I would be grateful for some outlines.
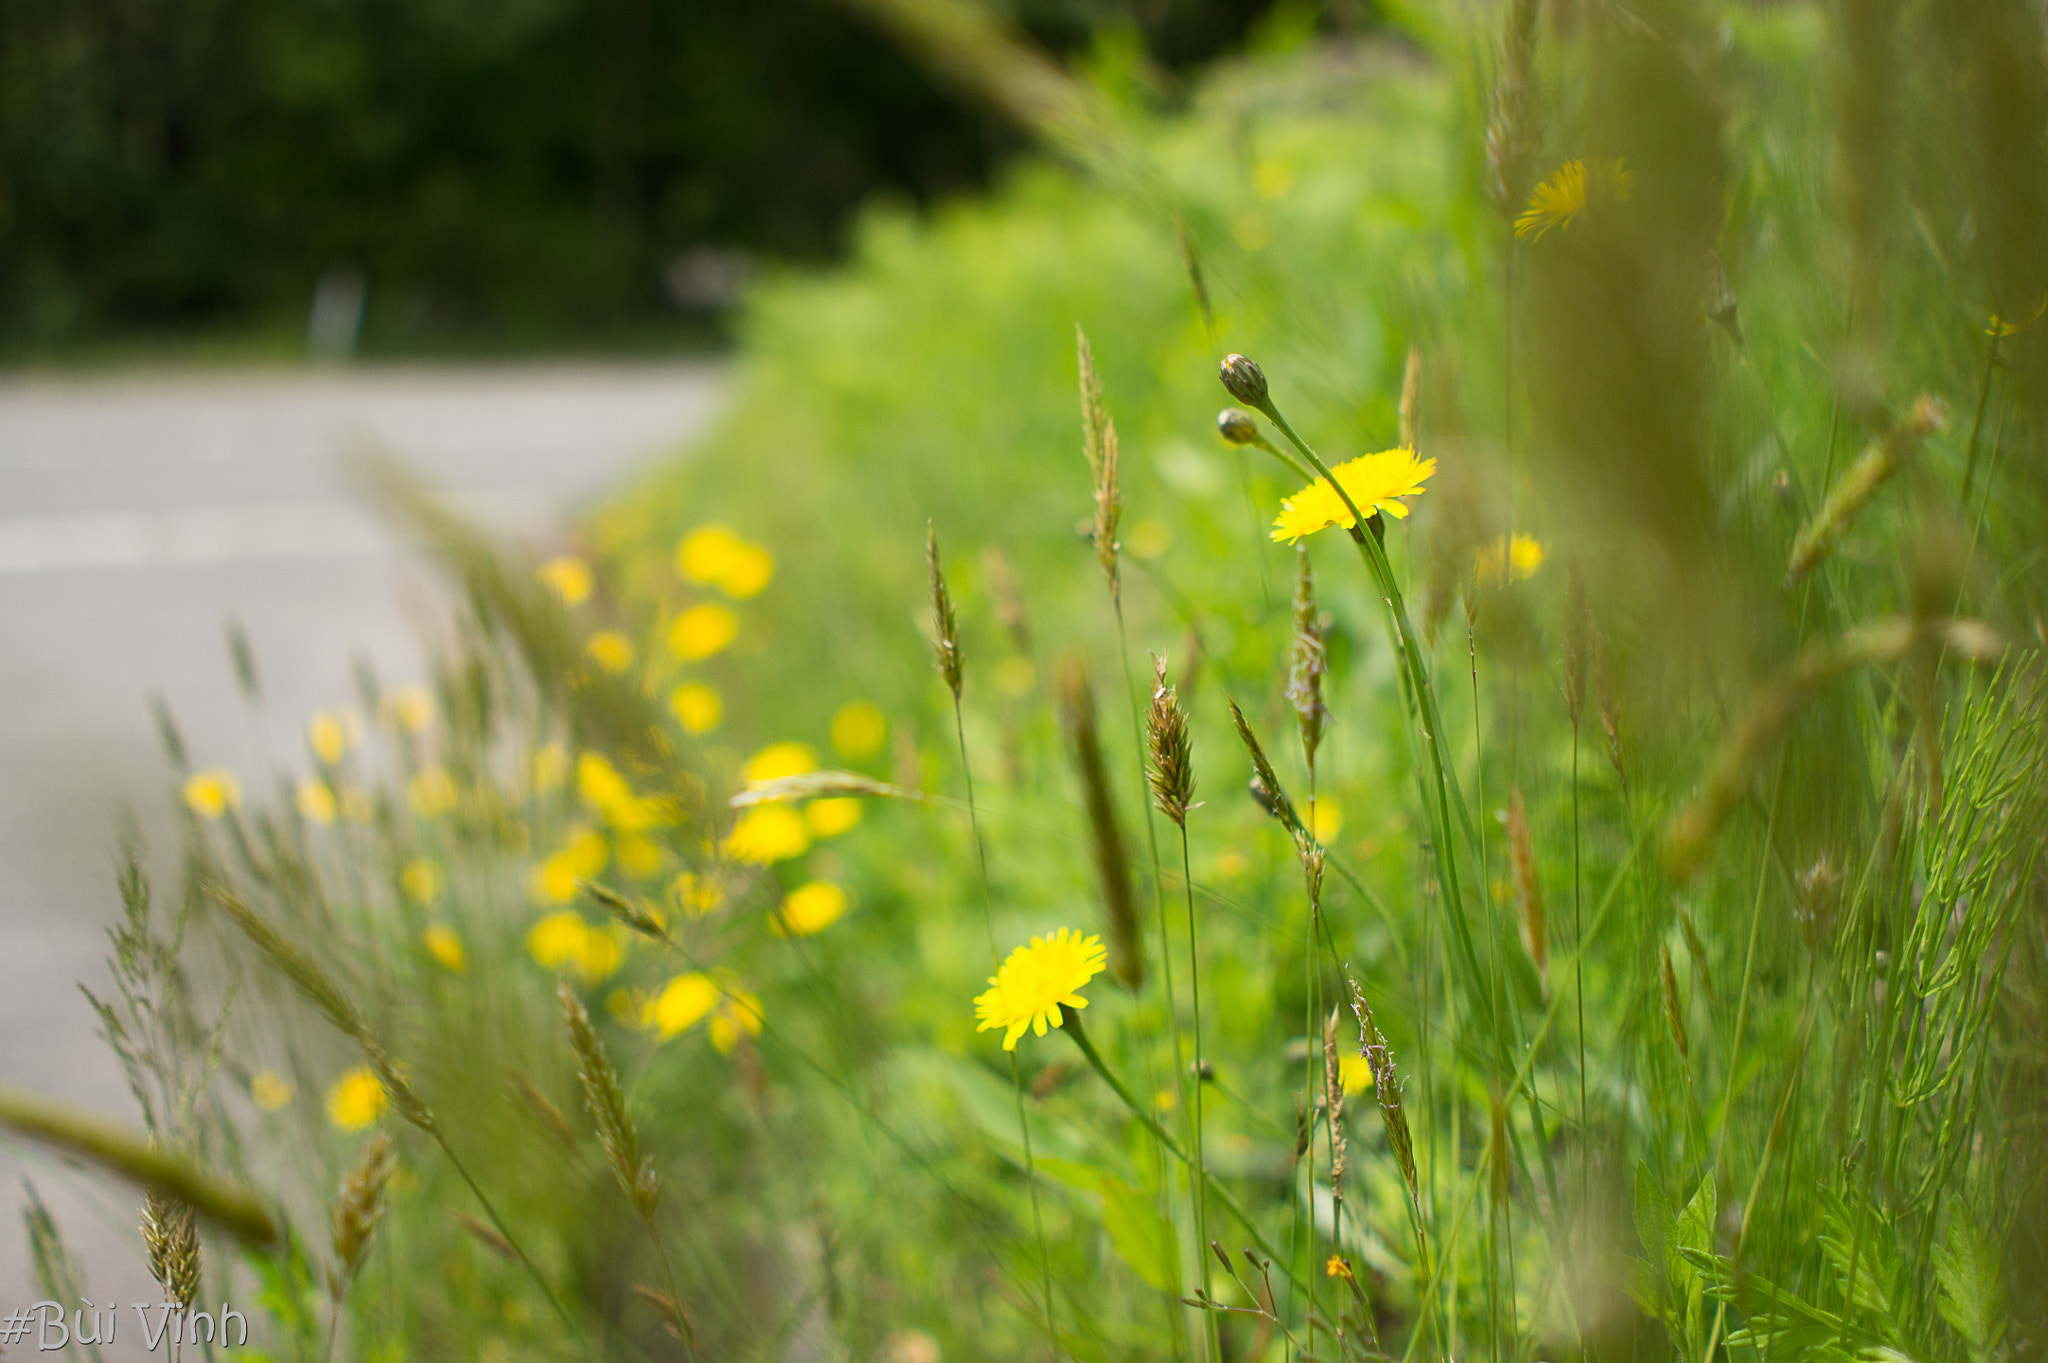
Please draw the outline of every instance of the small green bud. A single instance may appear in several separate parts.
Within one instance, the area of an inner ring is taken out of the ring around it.
[[[1220,411],[1216,419],[1219,433],[1227,442],[1241,446],[1256,443],[1260,437],[1256,424],[1250,415],[1238,408],[1230,407]]]

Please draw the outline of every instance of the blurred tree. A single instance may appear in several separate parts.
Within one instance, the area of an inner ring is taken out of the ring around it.
[[[874,191],[922,202],[983,183],[1021,137],[937,87],[875,32],[817,0],[203,0],[9,0],[0,7],[0,345],[17,352],[85,337],[301,319],[322,276],[367,280],[366,341],[388,349],[447,343],[516,345],[612,335],[662,317],[676,298],[711,300],[730,284],[736,257],[700,253],[707,244],[802,258],[831,253],[853,206]],[[1235,43],[1270,0],[1022,0],[1012,11],[1055,50],[1085,46],[1105,27],[1142,34],[1155,60],[1172,67],[1199,60]]]

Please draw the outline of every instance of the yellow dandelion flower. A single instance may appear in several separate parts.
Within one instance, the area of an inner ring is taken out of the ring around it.
[[[1027,1028],[1042,1037],[1048,1028],[1062,1026],[1061,1005],[1082,1009],[1088,1005],[1078,992],[1106,963],[1106,951],[1099,936],[1084,937],[1063,926],[1049,937],[1034,937],[1029,946],[1016,947],[989,981],[991,988],[976,998],[977,1031],[1005,1028],[1004,1050],[1014,1050],[1018,1039]]]
[[[1344,825],[1344,813],[1338,801],[1328,796],[1322,796],[1315,803],[1310,822],[1311,830],[1318,842],[1326,845],[1337,837]]]
[[[423,941],[428,954],[441,966],[453,973],[464,973],[466,959],[463,946],[458,936],[448,926],[436,924],[426,929],[423,936]]]
[[[330,1087],[325,1096],[325,1108],[329,1121],[340,1130],[350,1132],[363,1129],[377,1121],[387,1107],[388,1099],[384,1087],[374,1072],[367,1067],[358,1067],[347,1072]]]
[[[1339,1057],[1339,1073],[1343,1094],[1348,1097],[1355,1096],[1372,1088],[1375,1082],[1370,1064],[1363,1056],[1347,1053]]]
[[[579,757],[577,769],[578,790],[584,801],[594,808],[617,830],[627,833],[642,832],[656,824],[656,811],[651,802],[638,797],[624,777],[600,754],[586,751]]]
[[[678,546],[677,567],[680,574],[691,581],[717,586],[732,598],[742,600],[758,595],[772,581],[775,565],[773,555],[767,550],[744,539],[726,525],[711,524],[699,528],[684,538]]]
[[[616,849],[619,867],[628,874],[638,877],[652,876],[662,868],[662,852],[659,844],[648,838],[636,834],[621,838]]]
[[[774,576],[775,560],[771,552],[759,545],[743,544],[728,564],[723,578],[718,584],[727,595],[737,600],[747,600],[756,596],[768,586]]]
[[[659,1040],[665,1041],[693,1026],[713,1010],[720,998],[718,986],[707,976],[698,971],[673,977],[655,999],[650,1009],[651,1025]]]
[[[812,881],[790,892],[781,906],[776,923],[777,930],[796,935],[810,935],[820,932],[843,916],[849,904],[847,893],[839,885],[825,881]]]
[[[1324,1271],[1327,1277],[1351,1280],[1355,1277],[1348,1263],[1340,1255],[1332,1253],[1326,1262]]]
[[[436,709],[434,698],[430,690],[423,685],[413,684],[402,688],[386,697],[380,706],[380,718],[389,728],[394,726],[414,735],[422,732],[432,723]]]
[[[258,1109],[265,1112],[276,1112],[289,1103],[293,1092],[290,1084],[273,1071],[266,1069],[259,1071],[250,1078],[250,1098]]]
[[[309,746],[320,763],[329,766],[337,764],[357,740],[361,725],[353,711],[318,711],[309,719],[307,733]]]
[[[1413,450],[1402,447],[1356,457],[1330,470],[1361,513],[1369,517],[1376,512],[1399,519],[1407,516],[1408,508],[1401,498],[1420,494],[1437,467],[1434,459],[1418,459]],[[1352,527],[1355,520],[1327,479],[1320,479],[1285,501],[1272,529],[1272,540],[1291,542],[1332,526]]]
[[[809,745],[799,742],[778,742],[762,749],[749,759],[742,772],[749,783],[760,783],[787,777],[806,774],[816,770],[818,765],[816,753]]]
[[[592,634],[585,644],[586,654],[605,671],[614,674],[623,673],[632,666],[635,656],[634,643],[624,634],[615,630],[603,630]]]
[[[298,783],[295,795],[296,807],[301,816],[311,823],[324,826],[333,823],[337,816],[338,808],[336,798],[327,783],[321,780],[309,778]]]
[[[228,770],[215,768],[195,773],[184,784],[182,793],[185,804],[194,812],[207,819],[217,819],[226,812],[238,808],[242,799],[238,779]]]
[[[725,844],[725,855],[736,861],[769,864],[798,856],[808,849],[812,840],[811,831],[803,818],[784,804],[755,806],[739,819]]]
[[[1515,220],[1515,236],[1527,241],[1539,240],[1552,229],[1567,230],[1591,204],[1605,198],[1624,202],[1632,197],[1633,176],[1621,159],[1607,160],[1596,158],[1589,160],[1575,159],[1565,162],[1534,188],[1528,208]]]
[[[833,748],[842,757],[853,760],[869,757],[880,750],[886,738],[887,729],[886,720],[879,708],[867,701],[853,701],[842,706],[833,717],[830,733]]]
[[[415,858],[405,864],[400,873],[399,882],[402,891],[420,905],[430,907],[438,901],[442,890],[442,877],[440,869],[434,861],[423,858]]]
[[[1483,545],[1475,553],[1474,567],[1477,580],[1483,585],[1501,585],[1504,559],[1514,580],[1526,580],[1539,569],[1545,558],[1545,548],[1534,537],[1516,532],[1510,542]]]
[[[835,797],[812,801],[805,808],[804,817],[811,830],[818,838],[829,838],[850,830],[862,818],[863,808],[861,800],[853,797]]]
[[[559,969],[581,958],[590,927],[580,915],[570,910],[547,915],[534,925],[527,935],[527,950],[536,962],[547,969]]]
[[[452,778],[445,768],[438,765],[431,765],[418,771],[408,783],[408,800],[413,810],[419,817],[431,819],[440,817],[454,808],[457,798],[457,791]]]
[[[731,988],[709,1021],[709,1034],[714,1047],[722,1053],[729,1054],[735,1049],[742,1035],[758,1035],[763,1028],[759,998],[743,989]]]
[[[723,703],[720,694],[709,686],[699,683],[685,683],[675,688],[670,697],[671,710],[686,733],[703,734],[716,728],[722,719]]]
[[[677,617],[669,631],[668,644],[672,653],[686,661],[700,660],[718,653],[731,643],[737,632],[737,619],[731,610],[715,603],[705,603],[688,608]]]
[[[670,900],[685,913],[693,917],[701,917],[718,907],[722,897],[713,883],[685,870],[676,877],[670,887]]]
[[[592,571],[586,561],[574,556],[565,555],[549,558],[537,571],[538,579],[558,596],[565,605],[573,607],[580,604],[590,596],[594,583]]]
[[[607,928],[593,928],[586,931],[581,950],[574,963],[578,972],[586,983],[595,984],[611,976],[621,964],[624,952],[621,938],[617,932]]]
[[[603,871],[608,863],[610,852],[610,842],[603,833],[594,829],[582,828],[575,831],[566,843],[562,854],[574,873],[585,878],[595,877]]]
[[[534,752],[532,760],[532,778],[534,789],[538,792],[545,792],[559,787],[566,778],[568,765],[566,747],[562,742],[557,741],[546,744]]]

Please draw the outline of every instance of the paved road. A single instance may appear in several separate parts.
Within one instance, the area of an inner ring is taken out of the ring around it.
[[[350,657],[363,652],[393,681],[420,676],[417,628],[440,614],[437,580],[349,499],[336,475],[336,453],[366,436],[390,447],[507,533],[543,538],[564,513],[644,459],[705,426],[721,392],[718,369],[705,365],[424,369],[72,380],[0,379],[0,1080],[133,1124],[134,1106],[73,981],[103,981],[101,929],[114,918],[114,815],[125,802],[161,831],[170,785],[146,705],[160,691],[180,719],[196,761],[258,771],[256,733],[238,698],[222,641],[223,620],[239,616],[259,658],[272,746],[294,751],[307,713],[351,700]],[[22,1174],[36,1179],[83,1258],[94,1300],[155,1300],[135,1245],[133,1206],[41,1155],[0,1146],[0,1314],[37,1300],[17,1212]],[[148,1358],[123,1329],[113,1358]],[[35,1352],[32,1333],[13,1353]]]

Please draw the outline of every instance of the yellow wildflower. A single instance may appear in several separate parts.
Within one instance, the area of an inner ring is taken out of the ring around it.
[[[422,769],[413,776],[408,785],[408,799],[415,813],[423,818],[437,818],[453,809],[456,803],[457,795],[455,784],[446,769],[438,765],[431,765]]]
[[[291,1100],[292,1092],[291,1085],[273,1071],[264,1068],[252,1076],[250,1082],[250,1094],[252,1101],[259,1110],[266,1112],[274,1112],[283,1108]]]
[[[1344,814],[1338,801],[1328,796],[1321,796],[1314,804],[1310,822],[1311,831],[1318,842],[1326,845],[1335,839],[1341,831],[1344,823]]]
[[[699,972],[692,972],[672,978],[654,1001],[651,1008],[651,1024],[659,1039],[664,1041],[688,1029],[706,1016],[719,1001],[719,989],[709,977]]]
[[[538,792],[549,791],[559,786],[567,775],[567,753],[565,745],[557,740],[543,746],[534,753],[532,761],[532,776],[534,789]]]
[[[651,875],[660,870],[662,862],[662,853],[659,844],[646,837],[636,834],[621,838],[617,847],[617,857],[620,868],[630,875],[642,877]]]
[[[588,564],[580,558],[568,554],[551,558],[541,565],[537,574],[540,581],[554,592],[568,606],[576,606],[588,598],[594,585],[593,574]]]
[[[465,968],[465,954],[461,941],[451,929],[444,925],[437,924],[426,929],[423,938],[424,944],[430,956],[439,964],[453,973],[462,973]]]
[[[886,721],[880,709],[868,701],[853,701],[842,706],[834,715],[830,732],[832,745],[839,755],[850,760],[856,760],[870,756],[880,750],[886,738]]]
[[[805,807],[805,818],[812,832],[819,838],[829,838],[845,832],[857,824],[863,814],[862,801],[853,797],[834,797],[812,801]]]
[[[715,603],[704,603],[689,608],[681,613],[670,628],[668,642],[671,652],[685,661],[701,660],[719,652],[731,643],[737,632],[737,619],[731,610]]]
[[[758,1035],[762,1029],[760,1002],[756,996],[742,989],[730,988],[711,1018],[708,1031],[714,1047],[722,1053],[729,1054],[735,1049],[742,1035]]]
[[[726,525],[711,524],[699,528],[684,538],[678,546],[677,569],[688,580],[717,586],[733,599],[749,599],[763,591],[773,577],[774,560],[769,551],[744,539]]]
[[[359,721],[352,711],[319,711],[308,720],[308,743],[316,757],[323,765],[332,766],[339,762],[356,741],[359,733]]]
[[[374,1123],[385,1110],[388,1100],[384,1087],[374,1072],[367,1067],[357,1067],[347,1072],[328,1089],[325,1098],[326,1114],[333,1125],[344,1131],[360,1130]]]
[[[1553,229],[1567,230],[1594,200],[1605,198],[1624,202],[1632,197],[1633,177],[1620,158],[1610,159],[1568,160],[1534,188],[1528,208],[1515,220],[1515,235],[1524,240],[1537,241]]]
[[[798,742],[778,742],[762,749],[749,759],[744,768],[744,777],[750,783],[761,783],[785,777],[807,774],[817,769],[817,756],[809,745]]]
[[[670,705],[684,731],[696,735],[716,729],[722,718],[723,708],[722,698],[715,689],[700,683],[685,683],[675,688],[670,697]]]
[[[679,908],[692,917],[701,917],[719,906],[721,896],[715,884],[685,870],[675,878],[670,887],[670,898]]]
[[[603,630],[592,634],[585,644],[586,654],[605,671],[616,674],[624,672],[632,666],[635,655],[634,643],[624,634],[615,630]]]
[[[810,830],[802,817],[783,804],[757,806],[749,810],[739,819],[725,845],[726,855],[736,861],[768,864],[798,856],[808,849],[812,839]]]
[[[641,832],[653,826],[657,821],[652,803],[635,795],[626,779],[601,754],[586,751],[578,758],[577,773],[579,795],[617,830],[628,833]]]
[[[1088,1004],[1078,991],[1106,964],[1106,951],[1099,936],[1084,937],[1063,926],[1049,937],[1034,937],[1029,946],[1016,947],[989,981],[990,988],[974,1000],[979,1031],[1005,1028],[1004,1049],[1014,1050],[1018,1039],[1027,1028],[1042,1037],[1048,1028],[1062,1026],[1061,1005],[1084,1009]]]
[[[1327,1277],[1351,1280],[1355,1277],[1348,1263],[1339,1255],[1332,1252],[1325,1264],[1325,1273]]]
[[[183,798],[189,808],[204,818],[215,819],[240,806],[241,794],[238,779],[228,770],[215,768],[195,773],[183,785]]]
[[[605,928],[593,928],[577,913],[567,910],[543,917],[529,932],[527,942],[529,952],[542,967],[557,970],[572,968],[588,983],[597,983],[614,973],[623,955],[616,937]]]
[[[1434,459],[1418,459],[1413,450],[1402,447],[1356,457],[1330,470],[1361,513],[1369,517],[1376,512],[1399,519],[1408,516],[1408,507],[1399,498],[1420,494],[1436,466]],[[1327,479],[1319,479],[1284,502],[1271,534],[1274,541],[1292,541],[1333,526],[1352,527],[1355,520]]]
[[[603,871],[609,859],[610,847],[609,841],[601,831],[582,827],[573,833],[566,844],[563,853],[569,865],[577,875],[587,878],[594,877]]]
[[[1339,1059],[1339,1073],[1343,1094],[1348,1097],[1362,1093],[1374,1086],[1374,1078],[1370,1063],[1362,1056],[1345,1052]]]
[[[842,886],[826,881],[812,881],[790,892],[782,904],[776,925],[778,930],[797,935],[811,935],[821,931],[843,916],[848,906],[848,897]]]
[[[1516,532],[1510,542],[1485,544],[1475,552],[1475,574],[1479,582],[1486,585],[1501,585],[1505,558],[1514,580],[1524,580],[1534,575],[1544,560],[1545,552],[1543,545],[1530,535]]]
[[[436,708],[432,693],[424,685],[414,684],[402,688],[385,698],[380,708],[380,718],[389,726],[394,725],[416,735],[425,730],[433,720]]]
[[[401,889],[416,902],[423,906],[431,906],[438,901],[442,888],[441,870],[434,861],[423,858],[416,858],[406,863],[400,872],[399,881]]]
[[[311,823],[325,825],[331,824],[337,816],[337,802],[330,787],[323,780],[308,778],[300,782],[296,789],[296,806],[301,816]]]

